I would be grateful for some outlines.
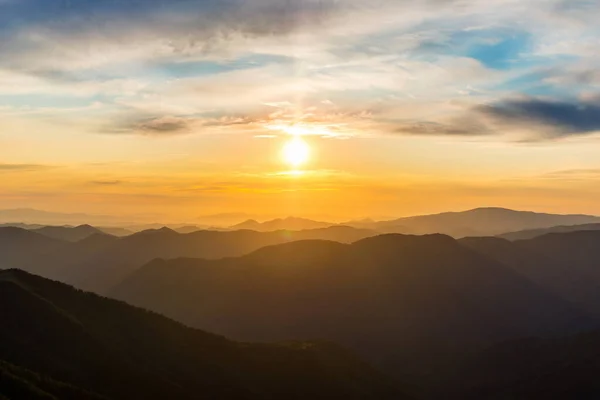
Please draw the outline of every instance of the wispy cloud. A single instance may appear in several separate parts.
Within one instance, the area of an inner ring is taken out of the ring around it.
[[[14,164],[0,163],[0,172],[17,172],[36,171],[45,170],[55,168],[54,166],[34,164]]]
[[[115,186],[124,184],[125,182],[121,180],[95,180],[89,182],[90,184],[102,186]]]
[[[309,123],[334,131],[338,126],[351,133],[465,136],[505,134],[507,129],[540,139],[596,132],[595,104],[572,100],[600,93],[597,50],[600,32],[594,23],[600,12],[595,2],[583,0],[492,0],[484,2],[476,0],[379,0],[372,2],[353,0],[300,0],[292,2],[273,0],[231,1],[191,0],[163,1],[68,2],[32,0],[0,3],[0,52],[0,104],[25,105],[30,112],[52,104],[57,108],[96,105],[83,132],[96,131],[166,137],[179,134],[216,133],[237,128],[255,135],[268,134],[269,126]],[[63,119],[78,120],[82,115],[73,113]],[[553,127],[550,134],[539,134]]]

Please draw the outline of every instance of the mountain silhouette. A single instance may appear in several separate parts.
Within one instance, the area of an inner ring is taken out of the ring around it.
[[[532,239],[511,242],[500,238],[469,238],[461,239],[460,243],[489,257],[497,260],[536,283],[548,289],[584,309],[589,313],[600,317],[600,271],[598,267],[600,263],[600,231],[581,231],[577,232],[548,234]]]
[[[120,217],[104,215],[99,215],[80,213],[68,213],[52,212],[27,208],[20,208],[16,209],[4,209],[0,210],[0,221],[7,223],[16,223],[14,222],[29,224],[56,225],[76,225],[88,223],[91,224],[115,224],[122,225],[128,222]]]
[[[291,230],[296,231],[313,229],[326,228],[337,224],[294,217],[286,217],[288,218],[270,220],[262,223],[252,219],[230,227],[233,230],[245,229],[265,232],[283,230]]]
[[[53,238],[65,241],[74,242],[84,239],[94,234],[100,234],[105,233],[101,230],[96,228],[89,225],[81,225],[76,227],[54,226],[48,226],[34,230],[34,232]]]
[[[552,233],[566,233],[580,231],[595,231],[600,230],[600,223],[591,223],[593,224],[573,225],[566,225],[554,226],[549,228],[537,229],[533,229],[514,232],[506,233],[498,236],[512,241],[517,240],[521,240],[530,239]]]
[[[31,265],[32,269],[40,268],[44,269],[43,262],[45,255],[63,246],[65,242],[45,236],[35,232],[20,228],[14,227],[2,227],[0,230],[0,268],[5,269],[27,265]]]
[[[438,233],[447,234],[457,238],[469,236],[491,236],[528,229],[548,228],[559,225],[571,225],[591,223],[600,223],[600,217],[584,215],[563,215],[518,211],[501,208],[479,208],[462,212],[448,212],[439,214],[407,217],[389,221],[384,221],[366,224],[355,225],[358,227],[367,228],[386,233],[425,234]]]
[[[0,267],[23,269],[45,277],[59,280],[83,289],[101,292],[113,286],[144,264],[156,258],[196,257],[213,259],[245,255],[265,246],[306,239],[325,239],[343,242],[351,242],[377,234],[372,231],[339,226],[320,229],[299,231],[258,232],[254,231],[199,231],[188,234],[180,234],[168,227],[144,231],[122,238],[117,238],[102,234],[95,234],[83,240],[73,243],[51,239],[38,233],[17,228],[0,228],[0,259]],[[21,244],[13,245],[11,240],[16,240]]]
[[[0,271],[0,319],[3,323],[0,338],[0,394],[10,398],[179,399],[213,398],[224,399],[396,399],[406,398],[390,380],[339,346],[322,342],[300,342],[273,344],[254,344],[233,342],[222,337],[186,327],[164,317],[118,302],[80,291],[61,283],[51,281],[17,270]],[[39,395],[35,397],[16,395],[25,391]]]
[[[327,241],[300,241],[264,248],[243,257],[214,260],[191,259],[155,260],[137,271],[110,292],[112,296],[158,312],[190,325],[203,328],[238,339],[263,341],[319,338],[335,341],[354,349],[388,371],[400,374],[430,369],[435,363],[500,340],[523,336],[557,334],[595,325],[594,321],[570,303],[498,262],[466,248],[450,237],[442,235],[418,236],[384,235],[364,239],[349,245]]]

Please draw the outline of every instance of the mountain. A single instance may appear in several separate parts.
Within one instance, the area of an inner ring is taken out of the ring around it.
[[[35,224],[15,223],[2,223],[1,225],[0,223],[0,228],[9,227],[14,227],[31,230],[42,228],[46,225]]]
[[[224,227],[231,226],[242,221],[248,220],[252,218],[256,218],[256,216],[253,216],[247,213],[237,212],[233,212],[229,213],[223,213],[207,215],[200,216],[195,219],[203,225]]]
[[[332,226],[337,224],[325,222],[315,221],[308,219],[292,217],[289,217],[284,219],[276,219],[268,221],[262,223],[252,219],[230,227],[230,229],[235,230],[245,229],[246,230],[252,230],[265,232],[283,230],[291,230],[296,231],[303,230],[324,228]]]
[[[556,334],[594,325],[593,321],[574,306],[501,264],[461,245],[455,239],[442,235],[416,236],[385,235],[364,239],[349,245],[327,241],[300,241],[264,248],[243,257],[214,260],[182,259],[153,261],[137,271],[110,292],[111,296],[158,312],[195,327],[201,327],[241,340],[265,341],[304,338],[320,338],[337,342],[354,349],[379,366],[400,375],[428,371],[437,364],[499,340],[523,336]]]
[[[497,236],[511,241],[518,240],[530,239],[552,233],[564,233],[580,231],[595,231],[600,230],[600,223],[591,223],[593,224],[573,225],[566,225],[556,226],[548,228],[538,229],[532,229],[502,234]]]
[[[37,263],[44,260],[45,255],[62,247],[65,243],[62,241],[45,236],[35,232],[20,228],[12,227],[4,227],[0,229],[0,269],[19,267],[25,265],[31,265],[33,269]]]
[[[484,238],[469,238],[461,239],[460,243],[484,255],[500,262],[534,282],[548,289],[584,309],[589,313],[600,317],[600,271],[598,267],[600,263],[600,231],[580,231],[580,232],[549,234],[532,239],[511,242],[505,239],[488,237]]]
[[[492,236],[521,230],[547,228],[560,225],[574,225],[592,223],[600,223],[600,217],[584,215],[561,215],[518,211],[500,208],[480,208],[462,212],[452,212],[430,215],[408,217],[389,221],[384,221],[366,225],[362,223],[357,227],[368,228],[382,232],[391,233],[420,234],[438,233],[447,234],[454,237],[479,236]]]
[[[120,225],[125,222],[119,217],[104,215],[98,215],[79,213],[61,213],[44,211],[40,210],[23,208],[24,209],[10,209],[0,210],[0,221],[7,223],[21,223],[32,224],[55,225],[101,224],[116,224]]]
[[[438,393],[439,398],[454,398],[464,400],[501,400],[524,399],[600,399],[600,382],[597,377],[600,370],[600,331],[553,339],[525,338],[495,345],[473,357],[448,377],[448,382],[443,393]]]
[[[62,281],[87,290],[102,292],[115,285],[142,265],[156,258],[198,257],[212,259],[244,255],[265,246],[305,239],[325,239],[343,242],[352,242],[366,237],[373,236],[376,232],[340,226],[314,230],[264,232],[246,231],[199,231],[188,234],[180,234],[169,228],[156,229],[144,231],[125,237],[119,238],[97,233],[79,242],[71,243],[65,241],[53,240],[34,232],[16,228],[0,228],[0,251],[0,266],[19,268],[46,277]],[[10,232],[14,235],[20,237],[20,246],[12,246],[8,235],[4,238],[1,232]]]
[[[271,344],[237,343],[216,335],[189,328],[161,316],[118,302],[80,291],[66,285],[48,280],[17,270],[0,271],[0,319],[3,323],[0,332],[0,395],[13,398],[80,399],[87,398],[126,399],[193,399],[202,398],[251,400],[256,399],[401,399],[406,398],[390,380],[340,347],[330,343],[302,342]],[[20,390],[27,390],[37,396],[25,396]]]
[[[109,235],[120,237],[128,236],[134,233],[134,231],[125,228],[119,227],[98,227],[99,230]]]
[[[374,232],[346,227],[291,232],[283,231],[267,232],[243,231],[199,231],[188,234],[180,234],[169,228],[143,231],[116,241],[101,251],[93,254],[83,262],[71,265],[58,279],[85,289],[102,293],[118,283],[142,265],[156,258],[168,258],[188,257],[214,259],[244,255],[266,246],[298,240],[313,239],[326,239],[344,241],[352,241],[374,235]]]
[[[104,234],[101,230],[93,227],[89,225],[81,225],[76,227],[56,226],[47,226],[33,231],[49,237],[65,241],[74,242],[84,239],[94,234]]]
[[[16,366],[0,360],[0,400],[17,399],[40,400],[72,399],[74,400],[107,400],[107,398],[62,382],[57,381],[41,375],[25,368]]]
[[[176,232],[184,234],[191,233],[201,230],[203,228],[195,225],[184,225],[186,226],[182,226],[174,228],[174,229]]]

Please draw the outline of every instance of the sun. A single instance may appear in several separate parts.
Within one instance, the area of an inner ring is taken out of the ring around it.
[[[285,163],[294,168],[297,168],[304,164],[309,160],[310,156],[310,148],[306,142],[300,137],[296,136],[288,141],[284,146],[282,152],[282,157]]]

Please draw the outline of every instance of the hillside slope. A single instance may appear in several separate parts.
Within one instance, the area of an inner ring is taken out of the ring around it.
[[[501,264],[466,248],[450,237],[440,235],[422,236],[384,235],[365,239],[350,245],[324,241],[302,241],[264,248],[244,257],[219,260],[182,259],[166,261],[156,260],[143,267],[111,292],[112,296],[159,312],[190,325],[200,327],[242,340],[286,340],[300,338],[321,338],[338,342],[357,350],[382,367],[401,373],[429,368],[439,360],[500,340],[522,336],[557,334],[593,325],[592,321],[574,306]]]
[[[391,381],[338,346],[326,343],[299,342],[287,344],[252,344],[232,342],[222,337],[186,327],[161,316],[122,303],[79,291],[61,283],[51,281],[17,270],[0,271],[0,319],[3,324],[0,330],[0,360],[4,360],[2,366],[17,366],[71,386],[73,390],[86,391],[112,399],[187,399],[208,398],[249,400],[254,399],[400,399],[405,398]]]

